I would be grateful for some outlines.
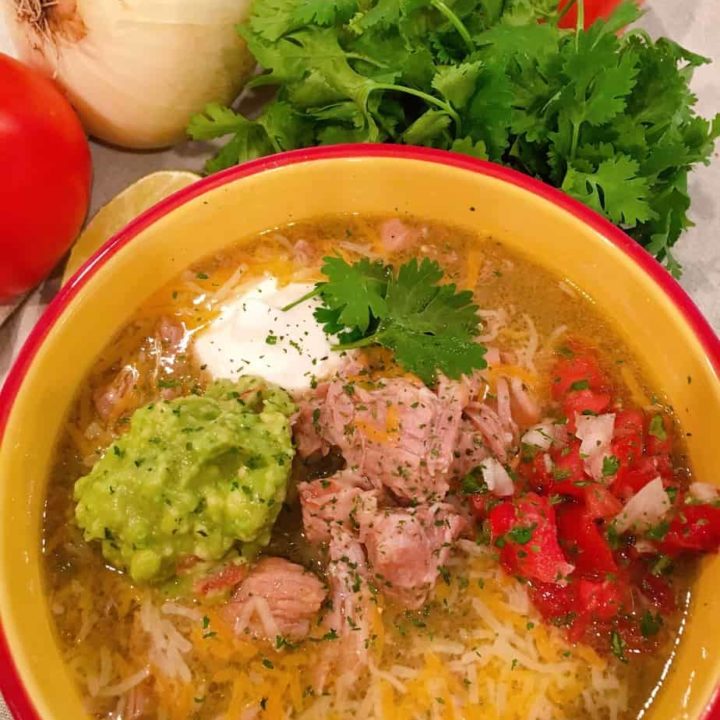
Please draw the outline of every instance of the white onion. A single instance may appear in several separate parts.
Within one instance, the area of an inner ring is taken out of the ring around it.
[[[108,142],[131,148],[147,148],[167,146],[182,139],[190,117],[212,101],[228,104],[234,100],[253,68],[255,62],[234,27],[248,16],[250,0],[33,0],[2,0],[8,12],[12,33],[20,58],[54,76],[64,88],[90,134]]]
[[[699,501],[708,503],[713,502],[720,497],[720,493],[718,487],[708,483],[698,482],[694,482],[690,484],[689,489],[690,495],[695,499]]]
[[[603,461],[609,454],[610,445],[613,437],[615,415],[611,413],[594,416],[575,414],[576,436],[581,440],[580,453],[584,460],[585,471],[595,480],[603,480]]]
[[[548,450],[551,446],[555,436],[555,424],[546,421],[536,424],[528,429],[521,438],[521,442],[527,445],[533,446],[543,450]]]
[[[642,532],[656,525],[666,514],[670,509],[672,504],[668,495],[663,486],[661,478],[657,477],[632,496],[623,509],[616,517],[614,521],[614,527],[618,533],[622,533],[629,529]]]
[[[512,480],[507,471],[499,461],[493,458],[488,458],[481,463],[481,467],[483,479],[489,490],[496,495],[501,496],[508,496],[514,494],[514,485]]]

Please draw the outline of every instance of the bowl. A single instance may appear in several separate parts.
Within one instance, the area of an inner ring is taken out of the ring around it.
[[[269,228],[330,213],[409,213],[491,234],[530,259],[568,279],[601,308],[646,367],[652,381],[664,389],[687,433],[691,462],[699,479],[717,481],[717,429],[720,425],[720,341],[681,288],[655,261],[616,227],[562,193],[512,170],[445,151],[380,145],[357,145],[310,149],[259,159],[199,181],[150,209],[104,245],[56,296],[25,344],[0,395],[0,667],[0,687],[16,719],[77,720],[87,716],[55,642],[41,575],[40,532],[44,493],[56,439],[78,387],[102,349],[143,300],[183,268],[206,255]],[[671,669],[646,718],[710,718],[720,673],[720,635],[711,630],[720,614],[720,557],[704,558],[690,613]]]

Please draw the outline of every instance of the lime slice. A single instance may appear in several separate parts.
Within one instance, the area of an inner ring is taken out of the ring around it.
[[[185,171],[158,171],[142,178],[129,186],[101,208],[87,225],[71,250],[62,278],[63,285],[76,272],[78,268],[112,236],[145,210],[176,191],[191,184],[201,177],[197,174]]]

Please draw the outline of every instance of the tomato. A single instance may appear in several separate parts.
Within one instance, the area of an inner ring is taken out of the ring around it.
[[[568,421],[568,428],[571,432],[575,432],[575,416],[589,413],[597,415],[605,412],[610,404],[611,400],[611,396],[607,393],[601,392],[595,392],[588,389],[571,392],[564,398],[562,405],[564,413]]]
[[[78,117],[53,81],[0,52],[0,87],[4,88],[0,107],[0,156],[3,162],[0,184],[0,216],[3,222],[0,237],[0,300],[12,297],[28,290],[48,275],[68,249],[80,230],[88,209],[91,178],[91,161],[88,143]]]
[[[524,496],[503,502],[492,509],[489,514],[492,541],[500,550],[500,559],[503,566],[508,573],[548,583],[559,583],[573,570],[566,560],[558,543],[554,509],[548,499],[533,493],[528,493]]]
[[[603,392],[606,388],[606,380],[595,357],[588,352],[581,354],[576,354],[569,358],[563,358],[557,361],[552,371],[552,383],[551,387],[552,395],[555,400],[561,400],[569,393],[588,389],[594,392]]]
[[[585,0],[584,5],[584,26],[586,28],[599,18],[607,18],[622,0]],[[575,4],[560,21],[559,26],[565,28],[575,28],[577,21],[577,4]],[[558,5],[560,9],[564,8],[571,0],[560,0]]]
[[[684,551],[695,552],[717,552],[720,547],[720,507],[708,504],[681,505],[670,525],[669,530],[660,544],[661,552],[671,555],[676,555]]]
[[[617,571],[617,566],[612,554],[610,547],[587,510],[579,505],[566,505],[559,508],[557,514],[558,533],[560,544],[570,562],[574,564],[577,572],[584,575],[600,576]]]
[[[607,487],[599,483],[592,482],[583,487],[584,493],[585,507],[590,517],[594,519],[608,519],[613,518],[622,510],[622,504],[612,493]]]
[[[612,491],[615,496],[622,499],[628,499],[657,477],[661,477],[666,485],[672,478],[673,472],[671,459],[666,455],[658,455],[654,456],[643,456],[629,468],[621,466],[611,486]]]

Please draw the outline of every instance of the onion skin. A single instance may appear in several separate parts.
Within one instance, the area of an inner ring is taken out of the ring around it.
[[[209,102],[232,103],[253,71],[255,62],[234,27],[249,14],[250,0],[67,0],[39,9],[42,19],[33,23],[18,8],[27,6],[27,0],[0,0],[9,4],[11,33],[21,59],[55,78],[62,87],[91,135],[108,143],[132,149],[149,149],[166,147],[183,140],[189,119]]]

